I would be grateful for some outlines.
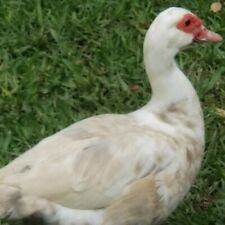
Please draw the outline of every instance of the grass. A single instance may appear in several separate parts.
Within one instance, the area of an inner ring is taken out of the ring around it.
[[[218,13],[211,12],[209,8],[212,1],[204,0],[162,0],[154,1],[144,0],[140,1],[86,0],[38,0],[34,1],[24,0],[0,0],[0,147],[0,166],[4,165],[43,138],[81,119],[92,115],[111,112],[116,113],[128,112],[138,108],[145,104],[150,99],[150,89],[142,63],[142,46],[146,25],[150,23],[158,12],[170,6],[179,6],[188,8],[204,19],[207,26],[224,35],[225,31],[225,7]],[[181,225],[225,225],[225,116],[223,111],[225,99],[225,44],[221,43],[216,45],[206,44],[196,46],[179,54],[177,58],[182,69],[188,74],[199,94],[203,107],[206,124],[206,152],[201,172],[191,191],[166,224]]]

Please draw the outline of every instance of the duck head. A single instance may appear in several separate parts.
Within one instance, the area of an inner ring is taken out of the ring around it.
[[[145,42],[146,48],[150,41],[154,46],[161,47],[165,49],[173,49],[179,52],[179,49],[188,45],[195,41],[206,41],[215,43],[221,41],[222,37],[216,33],[206,29],[203,22],[200,18],[189,11],[185,9],[176,7],[172,7],[165,10],[158,15],[151,25],[146,35]]]

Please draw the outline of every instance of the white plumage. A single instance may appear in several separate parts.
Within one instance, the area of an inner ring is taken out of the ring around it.
[[[177,8],[170,8],[160,13],[147,32],[144,44],[144,61],[153,92],[151,101],[141,109],[125,115],[102,115],[89,118],[76,123],[45,139],[0,170],[0,218],[8,217],[14,219],[18,219],[35,214],[44,218],[47,222],[68,225],[81,225],[85,224],[94,225],[117,225],[154,224],[164,219],[173,211],[189,189],[200,167],[204,146],[204,130],[202,113],[198,97],[192,85],[176,65],[174,58],[179,49],[189,44],[195,39],[217,42],[221,39],[218,35],[205,29],[202,25],[194,28],[204,30],[205,33],[197,36],[194,31],[188,32],[177,26],[187,15],[196,17],[185,9]]]

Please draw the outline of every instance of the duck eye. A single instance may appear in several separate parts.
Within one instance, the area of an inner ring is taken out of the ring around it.
[[[191,20],[189,19],[184,22],[186,27],[190,25],[191,24]]]

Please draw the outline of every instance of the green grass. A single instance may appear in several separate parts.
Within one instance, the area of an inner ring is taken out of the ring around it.
[[[156,1],[144,0],[140,1],[86,0],[38,0],[34,1],[26,0],[0,0],[0,166],[4,165],[43,138],[81,119],[92,115],[111,112],[116,113],[128,112],[138,108],[145,104],[150,99],[150,89],[143,66],[142,46],[146,25],[150,23],[158,12],[170,6],[180,6],[188,8],[204,19],[208,27],[224,35],[225,31],[225,7],[217,14],[210,12],[209,8],[212,1],[204,0],[160,0]],[[198,92],[202,103],[206,124],[206,152],[201,172],[191,191],[182,203],[165,224],[181,225],[225,225],[225,116],[217,112],[217,108],[221,109],[225,108],[225,44],[221,43],[216,45],[206,44],[199,45],[180,53],[177,58],[181,67],[189,76]]]

